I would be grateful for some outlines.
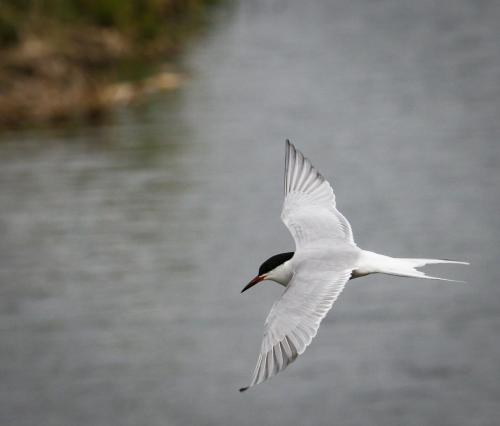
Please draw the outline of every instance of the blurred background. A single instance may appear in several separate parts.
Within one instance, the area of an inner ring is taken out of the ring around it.
[[[316,425],[495,426],[500,416],[500,168],[500,2],[493,0],[351,0],[139,1],[1,0],[0,9],[0,423],[4,425]],[[293,241],[280,221],[285,138],[290,138],[334,185],[339,208],[351,222],[357,243],[363,248],[401,257],[440,257],[471,261],[471,267],[432,267],[433,274],[469,281],[464,285],[374,275],[350,282],[307,352],[282,374],[242,395],[236,389],[248,383],[258,355],[265,317],[283,289],[270,282],[240,296],[240,291],[268,256],[293,249]]]

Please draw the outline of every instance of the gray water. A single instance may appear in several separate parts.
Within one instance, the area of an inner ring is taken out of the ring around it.
[[[179,91],[152,98],[145,104],[121,111],[106,125],[5,133],[0,138],[0,425],[295,425],[498,426],[500,410],[500,9],[497,1],[351,1],[252,0],[221,9],[210,31],[192,45],[183,62],[192,79]],[[469,281],[467,285],[378,276],[351,281],[307,352],[281,375],[241,395],[237,389],[249,381],[257,357],[265,316],[282,289],[270,282],[240,296],[239,291],[257,271],[259,264],[272,254],[293,249],[293,241],[280,221],[284,143],[289,136],[334,185],[340,210],[350,219],[359,246],[391,255],[470,260],[471,267],[433,267],[431,273]]]

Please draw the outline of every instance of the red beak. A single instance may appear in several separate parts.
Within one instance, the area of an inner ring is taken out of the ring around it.
[[[252,287],[256,284],[266,279],[264,275],[259,275],[254,278],[242,289],[241,293],[245,292],[247,290]]]

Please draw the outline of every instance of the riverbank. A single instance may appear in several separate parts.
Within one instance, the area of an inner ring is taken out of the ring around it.
[[[152,3],[150,10],[141,10],[136,17],[130,9],[124,17],[121,9],[91,10],[75,10],[79,15],[72,18],[55,9],[42,10],[36,1],[22,11],[13,7],[7,9],[4,3],[0,8],[0,128],[57,123],[74,120],[90,120],[102,117],[115,106],[134,102],[156,91],[176,89],[186,78],[174,67],[175,58],[183,49],[189,39],[203,28],[210,8],[215,1],[199,0],[195,1],[163,0]],[[135,2],[129,1],[120,3],[120,8]],[[5,24],[6,16],[10,17],[10,26]]]

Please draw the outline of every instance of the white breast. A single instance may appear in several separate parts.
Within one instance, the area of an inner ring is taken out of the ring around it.
[[[284,286],[287,286],[293,276],[292,261],[293,258],[280,265],[273,270],[266,274],[266,279],[272,280]]]

